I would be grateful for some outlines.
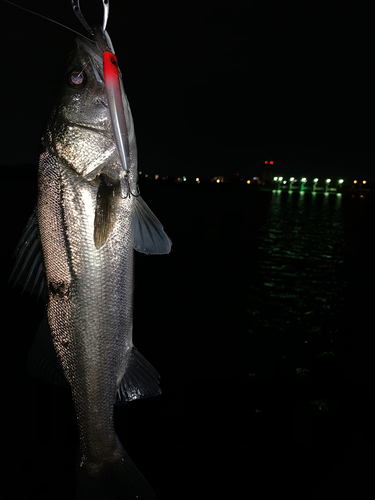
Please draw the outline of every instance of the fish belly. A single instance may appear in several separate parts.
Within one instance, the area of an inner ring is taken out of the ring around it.
[[[55,349],[66,378],[71,386],[79,427],[83,460],[102,461],[114,454],[117,448],[113,422],[113,407],[117,387],[124,374],[132,348],[133,272],[132,198],[124,199],[114,228],[105,245],[98,249],[94,245],[94,227],[97,187],[74,172],[60,166],[53,157],[46,155],[40,162],[38,208],[38,220],[46,270],[48,293],[48,319]]]

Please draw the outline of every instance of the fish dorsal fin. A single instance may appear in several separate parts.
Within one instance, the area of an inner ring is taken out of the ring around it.
[[[97,194],[94,228],[94,240],[96,248],[99,249],[105,244],[113,230],[121,207],[121,186],[120,182],[111,182],[104,174],[100,174],[100,182]]]
[[[134,249],[141,253],[150,254],[168,254],[171,250],[171,241],[163,230],[163,226],[141,197],[139,196],[135,198],[134,211]]]
[[[36,293],[39,297],[44,294],[46,288],[45,283],[45,276],[42,253],[42,249],[39,237],[36,209],[35,208],[29,219],[20,239],[17,246],[16,253],[16,261],[10,279],[15,285],[18,284],[31,293]]]

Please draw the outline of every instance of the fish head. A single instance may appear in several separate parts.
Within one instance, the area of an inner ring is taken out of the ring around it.
[[[103,32],[100,28],[94,30],[94,38],[93,43],[83,37],[77,37],[74,42],[67,63],[65,73],[55,105],[42,138],[42,145],[53,154],[67,167],[75,171],[89,180],[93,180],[105,168],[110,168],[118,170],[119,167],[132,178],[136,178],[136,147],[133,123],[129,106],[121,80],[120,96],[124,119],[126,123],[122,141],[125,146],[125,161],[121,157],[118,142],[115,135],[106,86],[104,76],[103,53],[110,50]],[[127,172],[124,168],[125,162],[127,166]]]
[[[70,54],[59,99],[61,117],[64,121],[84,127],[87,127],[99,132],[106,134],[108,138],[113,139],[103,76],[103,66],[101,55],[94,52],[92,55],[88,52],[89,42],[77,38],[74,43],[73,48]]]

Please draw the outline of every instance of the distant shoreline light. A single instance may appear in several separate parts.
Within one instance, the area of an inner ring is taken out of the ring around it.
[[[210,178],[198,176],[187,177],[185,174],[175,178],[167,175],[162,177],[157,173],[152,175],[139,171],[138,176],[139,180],[156,181],[165,181],[183,183],[188,181],[198,184],[209,182],[217,184],[226,184],[230,183],[260,186],[270,186],[274,185],[288,187],[292,190],[326,189],[333,190],[340,189],[345,185],[347,189],[350,185],[357,188],[368,189],[368,181],[365,179],[355,179],[350,181],[339,178],[335,180],[328,178],[319,179],[318,177],[313,178],[301,177],[298,178],[293,176],[285,178],[284,176],[275,176],[268,182],[260,177],[255,176],[250,178],[248,177],[242,177],[237,173],[234,178],[228,178],[220,175]]]

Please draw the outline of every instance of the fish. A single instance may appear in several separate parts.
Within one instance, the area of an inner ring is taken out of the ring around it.
[[[28,358],[28,371],[37,378],[70,388],[74,404],[79,432],[79,443],[76,498],[80,500],[156,499],[156,495],[125,450],[116,434],[114,423],[114,405],[161,394],[158,372],[140,353],[133,344],[134,251],[149,254],[169,254],[172,244],[160,222],[142,198],[137,185],[137,149],[133,119],[112,43],[102,27],[93,27],[93,41],[83,36],[76,37],[69,55],[64,78],[41,140],[38,174],[38,191],[36,208],[30,218],[20,240],[12,276],[13,281],[45,298],[46,310]],[[104,52],[115,67],[115,83],[106,84]],[[114,127],[114,113],[120,113],[120,127]],[[113,94],[118,101],[113,103]]]

